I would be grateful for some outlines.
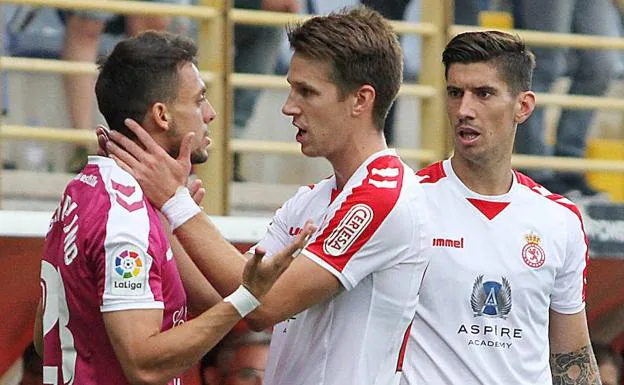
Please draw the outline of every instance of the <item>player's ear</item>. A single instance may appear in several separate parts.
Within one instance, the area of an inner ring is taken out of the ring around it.
[[[517,100],[514,119],[516,123],[520,124],[527,120],[532,113],[535,108],[536,102],[536,97],[534,92],[530,91],[524,91],[519,94]]]
[[[150,112],[151,112],[151,116],[154,121],[155,125],[159,128],[165,131],[169,131],[171,119],[171,114],[168,110],[167,105],[161,102],[157,102],[152,105]]]
[[[354,93],[352,97],[352,102],[351,106],[352,110],[352,116],[360,116],[363,112],[368,111],[372,112],[376,96],[376,92],[374,87],[368,84],[364,84],[357,89]]]

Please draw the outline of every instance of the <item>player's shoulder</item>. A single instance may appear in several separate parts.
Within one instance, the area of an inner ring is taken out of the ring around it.
[[[88,164],[84,167],[82,171],[74,177],[68,186],[87,186],[103,193],[113,193],[116,191],[125,190],[122,192],[129,193],[128,189],[142,193],[138,181],[128,173],[117,165],[112,159],[99,156],[89,156]],[[121,186],[127,186],[126,190]]]
[[[435,184],[443,180],[447,177],[444,167],[443,161],[439,161],[417,171],[415,174],[420,184]]]
[[[518,184],[525,193],[527,198],[532,200],[541,205],[550,213],[558,213],[575,218],[575,220],[582,221],[582,216],[580,211],[576,204],[564,196],[556,193],[552,192],[521,172],[514,170],[514,173]]]
[[[366,174],[363,180],[363,185],[368,187],[374,191],[377,191],[382,194],[389,190],[402,189],[406,183],[416,182],[413,170],[407,165],[395,154],[385,154],[373,159],[366,167]]]
[[[106,210],[105,216],[108,221],[137,222],[160,222],[156,213],[151,207],[149,202],[146,198],[137,180],[131,175],[116,164],[112,159],[103,157],[89,157],[89,163],[81,174],[97,175],[98,179],[100,198],[108,200],[107,204],[102,206],[102,210]]]

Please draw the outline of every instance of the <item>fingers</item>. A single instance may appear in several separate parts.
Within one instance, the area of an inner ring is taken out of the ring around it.
[[[181,142],[179,154],[177,159],[179,160],[186,161],[190,161],[191,154],[192,148],[192,138],[193,140],[195,134],[191,132],[184,136]]]
[[[254,250],[253,260],[254,259],[256,260],[256,264],[260,263],[260,262],[265,255],[266,254],[266,250],[264,248],[260,247],[256,247]]]
[[[254,251],[253,255],[246,263],[243,276],[243,282],[248,281],[244,278],[251,276],[254,276],[257,272],[261,264],[263,258],[266,252],[263,248],[257,247]],[[250,287],[246,285],[248,288]]]
[[[206,194],[206,190],[202,186],[202,180],[200,179],[196,179],[192,181],[191,181],[189,185],[189,191],[192,197],[196,204],[201,205],[202,202]]]
[[[127,148],[122,144],[121,146],[116,144],[115,142],[125,141],[119,139],[119,137],[127,139],[122,135],[115,132],[110,132],[111,140],[106,141],[106,151],[109,155],[112,158],[118,163],[122,162],[128,167],[137,167],[140,163],[135,156],[126,150]]]
[[[108,129],[104,126],[99,124],[96,128],[96,134],[98,142],[98,146],[97,155],[102,156],[106,156],[108,155],[106,151],[106,143],[109,139],[108,132],[107,134]]]
[[[153,153],[161,148],[147,132],[144,128],[132,119],[128,118],[124,120],[124,123],[129,130],[133,132],[145,147],[148,150]]]
[[[308,219],[304,224],[302,231],[298,235],[295,239],[293,243],[297,248],[291,253],[292,258],[296,258],[300,253],[306,245],[308,241],[311,236],[317,229],[312,220]]]
[[[316,227],[311,220],[305,221],[305,223],[301,232],[297,235],[293,241],[273,257],[272,259],[276,264],[280,264],[284,263],[289,264],[291,260],[297,257],[306,245],[308,241],[312,234],[316,231]]]

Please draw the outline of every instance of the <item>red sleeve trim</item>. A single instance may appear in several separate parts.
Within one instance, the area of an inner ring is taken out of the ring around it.
[[[421,184],[428,183],[435,183],[447,176],[445,173],[442,160],[437,162],[426,167],[416,172],[416,175],[421,177],[420,182]]]
[[[589,244],[581,214],[576,205],[561,195],[553,193],[534,181],[526,175],[514,170],[514,172],[519,183],[527,187],[534,192],[568,209],[574,213],[579,220],[586,248],[585,257],[585,266],[583,272],[583,279],[582,300],[585,301],[586,297],[587,279],[588,267],[590,262],[589,255]]]
[[[404,173],[404,166],[396,156],[382,156],[370,163],[367,168],[369,172],[360,185],[354,188],[351,193],[342,203],[323,232],[307,249],[341,272],[353,256],[368,242],[384,221],[397,202],[401,192]]]
[[[407,344],[409,340],[410,333],[413,321],[408,325],[408,326],[405,332],[397,361],[396,372],[402,372],[405,355],[406,354]]]

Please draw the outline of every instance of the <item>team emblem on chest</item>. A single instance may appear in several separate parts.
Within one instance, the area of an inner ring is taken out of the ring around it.
[[[545,260],[545,253],[543,249],[540,245],[541,240],[539,236],[535,234],[531,233],[524,236],[527,241],[522,250],[522,257],[525,264],[532,268],[539,268],[544,264]]]
[[[483,282],[484,275],[479,275],[474,282],[470,302],[475,317],[482,316],[506,319],[511,310],[512,304],[511,289],[511,285],[506,277],[501,277],[501,282],[495,281],[489,281]]]

